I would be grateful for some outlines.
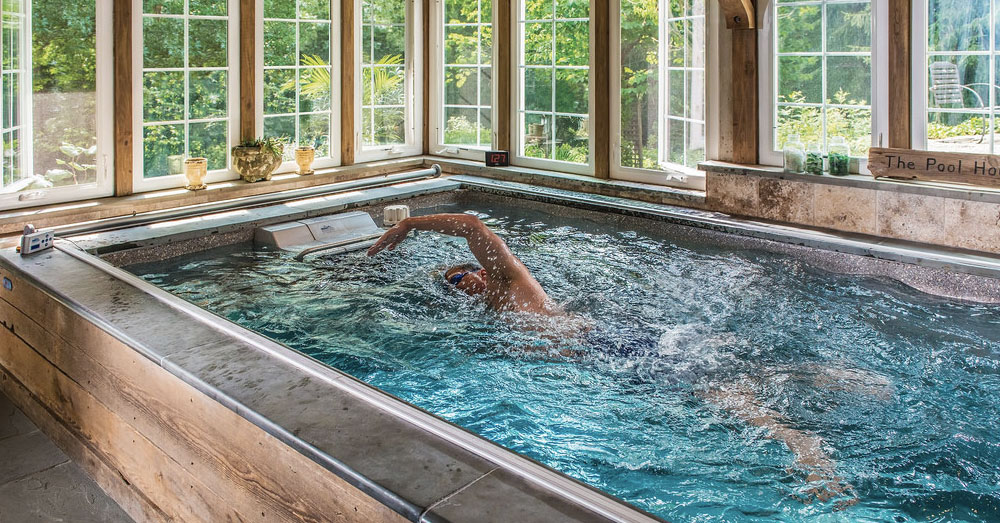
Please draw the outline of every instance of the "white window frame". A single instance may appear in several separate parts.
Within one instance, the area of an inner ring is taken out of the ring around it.
[[[513,0],[511,4],[511,22],[513,31],[512,48],[511,75],[513,96],[511,102],[510,124],[511,164],[531,168],[545,169],[576,174],[594,175],[594,116],[595,86],[594,75],[595,36],[593,28],[593,13],[598,12],[598,0],[590,0],[588,16],[589,32],[589,42],[588,79],[590,86],[588,90],[588,163],[582,164],[552,159],[545,159],[525,156],[520,154],[526,132],[520,113],[520,108],[524,106],[523,78],[521,65],[524,61],[524,28],[521,17],[524,0]],[[553,38],[553,54],[555,51],[555,39]],[[554,18],[554,22],[566,19]],[[553,96],[556,88],[553,84]]]
[[[445,86],[444,74],[445,56],[444,39],[445,19],[444,0],[434,0],[432,4],[431,17],[433,32],[432,39],[430,95],[430,124],[432,131],[430,142],[430,152],[436,155],[447,156],[479,161],[484,161],[486,151],[494,149],[496,144],[496,81],[491,81],[491,133],[491,144],[487,146],[444,144],[445,120]],[[491,20],[493,40],[491,47],[492,52],[490,58],[491,78],[496,79],[496,66],[498,50],[496,44],[496,27],[497,13],[495,8],[490,10],[493,16]],[[477,112],[486,105],[477,106]],[[479,85],[480,94],[482,89]]]
[[[911,7],[911,132],[911,147],[915,149],[928,150],[927,130],[928,124],[929,85],[928,40],[929,5],[927,0],[913,0]],[[940,53],[946,55],[976,55],[994,58],[1000,63],[1000,45],[995,45],[995,40],[999,35],[995,24],[1000,22],[999,5],[993,0],[991,4],[991,32],[988,37],[996,49],[989,51],[964,51]],[[988,113],[994,130],[1000,121],[1000,111],[989,109],[1000,104],[1000,89],[991,89],[991,101],[987,100],[988,106],[979,111],[971,110],[960,111],[967,113]],[[1000,84],[1000,74],[995,66],[991,65],[989,83],[994,86]],[[1000,154],[1000,140],[995,140],[992,154]]]
[[[355,36],[354,85],[355,163],[360,163],[422,154],[423,150],[423,78],[421,74],[424,69],[421,43],[423,38],[422,7],[423,2],[412,0],[406,0],[406,25],[404,72],[405,76],[404,111],[405,140],[403,144],[364,146],[363,139],[362,107],[363,102],[362,65],[363,41],[362,20],[363,14],[360,0],[354,0],[355,24],[354,30]]]
[[[132,21],[133,39],[132,51],[133,69],[132,79],[133,97],[133,193],[182,187],[187,183],[184,174],[162,176],[148,179],[144,177],[143,88],[143,21],[144,17],[142,0],[132,0],[133,17]],[[232,168],[232,159],[229,150],[240,141],[240,69],[239,50],[240,46],[239,29],[240,16],[239,0],[227,0],[227,17],[228,27],[227,48],[228,70],[227,76],[228,90],[227,110],[229,135],[226,150],[226,168],[208,171],[205,181],[209,183],[238,179],[240,175]],[[191,15],[157,15],[156,16],[183,19]],[[195,15],[194,19],[212,18]],[[189,39],[184,40],[185,50],[189,43]],[[185,115],[184,122],[191,122]]]
[[[0,193],[0,209],[12,209],[61,203],[77,200],[109,196],[114,192],[113,81],[113,49],[112,2],[95,0],[96,62],[95,76],[96,120],[96,182],[92,184],[74,185],[9,193]],[[18,103],[21,117],[19,140],[23,144],[20,158],[22,174],[32,171],[34,136],[33,132],[32,45],[32,9],[31,0],[23,0],[25,5],[19,44],[23,51],[20,57],[18,73],[20,74]]]
[[[328,112],[330,119],[329,139],[330,157],[316,158],[312,165],[313,170],[340,166],[342,162],[341,137],[341,53],[341,0],[330,0],[331,45],[330,50],[331,78],[331,106]],[[255,69],[255,137],[263,137],[264,123],[264,67],[263,2],[255,2],[255,63],[261,65]],[[299,170],[294,158],[282,163],[274,172],[278,174],[293,172]],[[296,47],[300,43],[297,38]],[[298,51],[295,57],[298,61]],[[296,118],[301,114],[296,112]],[[285,0],[294,1],[298,4],[298,0]],[[294,144],[285,146],[294,147]]]
[[[611,93],[611,125],[612,153],[610,173],[612,179],[700,190],[705,190],[705,174],[699,170],[662,161],[662,170],[645,169],[621,166],[621,0],[611,0],[611,41],[610,62],[612,82]],[[705,122],[706,160],[717,156],[719,90],[716,84],[718,67],[718,16],[715,0],[705,0],[705,69],[704,74],[705,88]],[[659,56],[666,56],[667,45],[664,20],[669,0],[660,0],[660,35]],[[659,98],[665,102],[669,100],[667,93],[668,85],[665,60],[661,59],[659,65]],[[660,110],[659,114],[658,151],[662,155],[668,145],[664,131],[667,112]]]
[[[780,167],[783,161],[782,152],[777,150],[774,141],[776,111],[774,99],[777,88],[776,45],[777,36],[774,23],[776,4],[775,0],[762,0],[758,7],[758,25],[759,29],[758,56],[760,105],[759,120],[759,164]],[[871,145],[876,148],[888,135],[888,23],[889,13],[888,0],[871,0],[872,11],[871,52],[872,57],[871,100],[872,135]],[[857,3],[858,0],[804,0],[800,2],[783,3],[781,7],[790,7],[798,5],[808,5],[848,3]],[[870,174],[867,165],[867,157],[852,158],[852,173],[855,158],[858,162],[857,173]],[[823,30],[822,37],[824,51],[826,44],[826,34]]]

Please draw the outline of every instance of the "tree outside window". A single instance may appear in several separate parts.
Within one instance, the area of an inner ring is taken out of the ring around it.
[[[444,10],[443,83],[443,144],[488,148],[492,143],[492,0],[444,0]]]
[[[402,0],[390,0],[374,2],[363,0],[361,4],[362,13],[361,56],[362,105],[361,110],[361,133],[363,146],[402,145],[406,140],[406,70],[407,52],[406,3]]]
[[[229,93],[230,85],[228,0],[144,0],[142,18],[142,100],[143,178],[182,174],[184,157],[207,157],[209,171],[225,170],[228,166],[229,126]]]
[[[521,5],[519,25],[523,39],[521,56],[518,65],[519,99],[520,156],[584,164],[589,163],[589,53],[590,32],[588,0],[525,0]]]
[[[926,0],[927,18],[926,62],[927,72],[926,143],[928,150],[977,153],[996,153],[996,121],[998,86],[997,59],[1000,46],[997,25],[1000,21],[994,11],[990,0]]]
[[[266,0],[264,4],[264,69],[263,73],[264,93],[264,136],[279,138],[289,144],[284,151],[285,160],[293,160],[295,146],[314,146],[317,159],[331,156],[331,64],[331,10],[329,0]]]
[[[0,162],[0,195],[64,187],[94,185],[97,181],[97,97],[96,93],[97,63],[97,24],[96,5],[93,0],[4,0],[0,5],[0,50],[2,61],[0,115],[3,158]]]
[[[621,0],[621,50],[620,163],[621,167],[656,170],[684,168],[692,169],[705,158],[705,0]]]
[[[799,135],[804,143],[816,143],[825,149],[833,137],[845,137],[850,147],[852,156],[866,157],[872,141],[872,90],[871,1],[846,1],[842,0],[804,1],[778,0],[774,13],[775,35],[774,71],[775,75],[774,122],[774,147],[779,151],[791,135]]]

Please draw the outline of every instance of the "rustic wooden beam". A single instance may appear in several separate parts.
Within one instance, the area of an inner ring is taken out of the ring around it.
[[[132,0],[114,0],[113,11],[113,59],[114,81],[114,164],[115,196],[124,196],[133,193],[133,126],[132,67]]]
[[[492,71],[493,80],[496,86],[492,117],[496,134],[495,147],[499,150],[510,150],[511,140],[511,118],[512,68],[511,59],[512,55],[511,6],[511,0],[495,0],[493,7],[494,11],[493,30],[495,55]]]
[[[422,150],[423,154],[430,154],[430,145],[431,141],[430,132],[431,96],[431,71],[430,52],[434,39],[431,32],[431,0],[423,0],[422,5],[422,25],[423,29],[422,46],[422,52],[423,70],[421,79],[423,87],[422,100]]]
[[[745,164],[758,164],[759,142],[759,128],[758,124],[759,112],[758,74],[757,64],[758,54],[757,40],[758,36],[756,30],[733,29],[731,33],[731,63],[730,102],[729,107],[732,113],[732,156],[729,161]]]
[[[911,0],[889,0],[888,85],[888,147],[907,149],[912,147],[912,91],[911,87],[912,59]]]
[[[591,129],[593,134],[592,139],[594,170],[595,177],[602,179],[610,178],[611,109],[610,104],[611,75],[610,70],[610,0],[593,0],[594,12],[590,18],[594,44],[593,71],[593,95],[594,104]]]
[[[341,7],[341,101],[341,147],[342,165],[351,165],[355,163],[355,32],[355,13],[353,0],[341,0]]]
[[[240,33],[239,37],[240,75],[240,132],[242,140],[251,140],[256,138],[256,55],[256,17],[255,0],[240,0]]]
[[[727,29],[754,29],[756,26],[756,12],[753,0],[719,0],[719,5],[726,23]]]

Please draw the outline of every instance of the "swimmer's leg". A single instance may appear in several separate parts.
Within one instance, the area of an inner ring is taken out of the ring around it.
[[[701,394],[704,399],[724,409],[730,414],[751,425],[768,429],[768,437],[783,442],[794,455],[795,465],[807,474],[806,481],[818,484],[808,493],[820,501],[825,501],[841,495],[851,495],[852,499],[838,504],[838,508],[844,508],[857,502],[853,487],[835,475],[836,462],[823,450],[823,440],[819,436],[792,428],[782,421],[780,413],[763,405],[750,388],[738,383],[728,383]]]

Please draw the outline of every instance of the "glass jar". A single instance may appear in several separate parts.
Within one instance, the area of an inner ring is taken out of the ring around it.
[[[840,176],[849,174],[850,156],[850,148],[843,136],[836,136],[831,138],[828,152],[829,166],[830,174]]]
[[[799,173],[804,171],[806,158],[803,144],[800,139],[799,135],[790,135],[783,148],[783,165],[785,172],[790,172]]]
[[[824,155],[821,147],[818,142],[812,142],[809,146],[806,152],[806,157],[805,168],[806,172],[816,175],[822,175],[824,171]]]

